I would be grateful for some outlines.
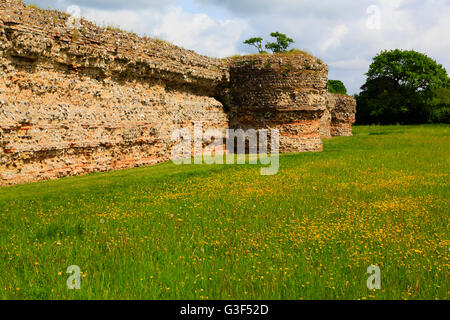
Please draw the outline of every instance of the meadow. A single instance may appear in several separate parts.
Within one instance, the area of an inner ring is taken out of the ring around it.
[[[101,173],[12,187],[0,188],[0,299],[356,299],[449,299],[449,232],[450,125],[428,125],[424,126],[355,127],[355,137],[340,137],[325,141],[324,152],[280,156],[280,172],[274,176],[261,176],[259,165],[191,165],[177,166],[171,163],[110,173]],[[82,272],[81,290],[68,290],[66,269],[72,265],[78,265]],[[373,291],[367,288],[367,269],[372,264],[381,268],[382,289]]]

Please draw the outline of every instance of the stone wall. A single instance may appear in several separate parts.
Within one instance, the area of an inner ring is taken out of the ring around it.
[[[67,28],[68,16],[63,13],[27,7],[17,0],[0,0],[0,185],[8,185],[101,171],[107,171],[154,164],[169,160],[174,143],[171,138],[172,131],[181,128],[192,129],[195,121],[202,121],[203,129],[248,128],[279,129],[281,134],[280,152],[321,151],[322,147],[321,137],[326,127],[332,135],[351,134],[351,121],[355,116],[346,97],[336,98],[332,109],[326,90],[328,68],[319,60],[306,54],[254,56],[223,60],[205,57],[159,40],[141,38],[134,34],[112,29],[101,28],[83,20],[79,29]],[[330,121],[323,121],[326,111],[330,116]]]
[[[143,39],[133,34],[100,28],[86,21],[82,22],[81,31],[75,32],[66,27],[67,15],[54,11],[46,11],[26,7],[18,1],[2,0],[0,4],[0,185],[13,184],[100,171],[106,171],[154,164],[169,160],[172,146],[171,135],[174,130],[183,127],[191,128],[194,121],[203,120],[205,130],[209,128],[227,128],[229,119],[221,103],[214,98],[216,87],[228,73],[225,63],[218,59],[208,58],[157,40]]]

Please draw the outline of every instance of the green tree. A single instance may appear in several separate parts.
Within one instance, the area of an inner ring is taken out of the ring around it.
[[[290,45],[294,43],[294,40],[288,37],[284,34],[277,32],[273,32],[272,34],[271,32],[271,37],[275,38],[277,42],[270,42],[265,45],[265,48],[272,51],[274,53],[278,53],[287,52]]]
[[[450,123],[450,90],[449,86],[440,88],[433,89],[433,97],[431,101],[429,106],[430,108],[429,113],[430,111],[430,122],[439,123]]]
[[[251,38],[245,41],[244,40],[244,44],[250,45],[255,47],[258,51],[260,54],[265,52],[264,51],[262,45],[263,38],[259,37],[253,37],[255,38]]]
[[[330,93],[339,94],[347,94],[347,90],[343,82],[339,80],[329,80],[328,83],[328,90]]]
[[[404,51],[397,49],[390,51],[383,51],[374,58],[367,74],[367,80],[361,89],[361,93],[356,97],[358,103],[357,122],[362,123],[381,123],[385,124],[398,123],[422,123],[430,121],[432,109],[431,102],[436,95],[436,89],[448,87],[449,79],[446,70],[438,63],[424,54],[414,51]]]

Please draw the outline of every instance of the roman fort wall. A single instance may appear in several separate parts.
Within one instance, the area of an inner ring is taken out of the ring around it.
[[[224,132],[226,128],[280,129],[280,152],[321,151],[323,135],[351,135],[351,127],[354,120],[354,99],[344,96],[330,98],[327,92],[328,69],[326,64],[307,54],[249,56],[231,59],[218,59],[206,57],[159,40],[139,37],[135,34],[109,28],[101,28],[83,19],[78,29],[68,27],[69,16],[59,12],[28,7],[16,0],[0,0],[0,185],[9,185],[102,171],[108,171],[155,164],[169,160],[175,143],[171,138],[173,131],[182,128],[192,130],[195,122],[202,122],[204,130],[217,129]]]

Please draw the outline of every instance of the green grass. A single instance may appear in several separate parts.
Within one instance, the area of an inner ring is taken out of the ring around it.
[[[355,127],[355,137],[336,138],[326,141],[324,152],[282,156],[278,176],[260,176],[258,166],[177,166],[169,164],[110,173],[103,173],[0,189],[0,298],[8,299],[448,299],[449,193],[450,126],[429,126]],[[382,291],[368,291],[366,269],[371,265],[379,265],[382,273]],[[81,290],[68,291],[66,268],[77,264],[83,272]]]

